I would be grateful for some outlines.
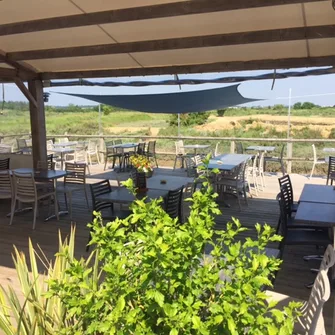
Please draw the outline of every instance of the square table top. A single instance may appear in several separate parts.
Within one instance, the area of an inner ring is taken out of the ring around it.
[[[118,144],[110,146],[107,147],[116,148],[133,148],[138,146],[138,143],[125,143],[123,144]]]
[[[246,150],[263,151],[270,152],[275,150],[275,147],[273,146],[250,146],[246,148]]]
[[[335,205],[333,204],[316,203],[308,202],[300,202],[296,214],[294,218],[295,223],[300,223],[306,225],[310,224],[314,226],[327,227],[335,227]]]
[[[305,184],[300,197],[299,201],[302,202],[307,202],[320,203],[331,204],[335,205],[335,191],[333,187],[334,186],[324,185]]]
[[[225,154],[217,156],[213,160],[212,158],[209,162],[208,169],[212,169],[216,168],[220,170],[230,171],[237,167],[238,166],[252,157],[251,155],[243,154]]]
[[[20,173],[33,173],[36,180],[48,180],[61,178],[66,176],[67,174],[68,176],[68,172],[64,170],[41,170],[29,168],[18,168],[20,169],[16,169],[13,171]]]
[[[168,190],[174,190],[182,186],[185,186],[190,183],[193,183],[194,179],[194,178],[169,175],[158,174],[154,174],[154,175],[146,180],[147,186],[149,189]],[[164,184],[161,183],[161,179],[167,182]]]
[[[103,194],[95,198],[99,201],[109,202],[112,203],[129,204],[136,200],[135,196],[132,194],[130,192],[127,188],[123,187],[122,187],[115,189],[109,193]],[[167,190],[148,189],[148,191],[147,192],[139,193],[137,195],[137,199],[142,199],[140,198],[146,197],[150,200],[151,199],[156,199],[161,197],[165,198],[167,196],[168,192]]]

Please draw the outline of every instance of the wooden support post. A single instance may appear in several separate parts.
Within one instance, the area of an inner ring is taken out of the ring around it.
[[[30,112],[31,131],[32,137],[32,144],[33,164],[36,169],[38,161],[47,161],[46,135],[46,131],[45,116],[43,94],[43,84],[41,80],[32,80],[28,82],[28,87],[29,91],[37,103],[37,107],[35,107],[33,103],[29,102]]]
[[[292,142],[288,142],[287,145],[287,174],[293,173],[292,172],[292,165],[293,149],[293,144]]]
[[[233,139],[231,142],[230,149],[230,153],[235,153],[235,142]]]

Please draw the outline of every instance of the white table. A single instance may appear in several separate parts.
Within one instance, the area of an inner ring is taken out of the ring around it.
[[[197,153],[197,150],[200,149],[202,150],[206,149],[210,147],[210,145],[202,145],[196,144],[194,145],[183,145],[182,148],[187,149],[194,149],[194,155],[198,154]]]
[[[275,146],[250,146],[246,148],[246,150],[250,150],[262,152],[271,152],[275,150]]]
[[[60,154],[61,160],[61,170],[63,170],[64,160],[64,156],[65,154],[74,153],[74,149],[68,148],[53,148],[51,151],[55,153],[56,153]]]
[[[226,171],[230,171],[249,159],[253,156],[246,154],[223,154],[225,155],[220,155],[209,161],[208,169],[217,169]]]
[[[74,141],[70,142],[63,142],[55,143],[54,142],[53,147],[65,147],[74,146],[78,144],[78,142],[77,141]]]

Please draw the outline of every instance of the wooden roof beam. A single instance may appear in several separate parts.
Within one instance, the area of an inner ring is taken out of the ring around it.
[[[323,25],[325,26],[303,27],[258,31],[244,32],[214,35],[179,38],[123,43],[64,48],[46,49],[7,53],[7,59],[14,61],[39,59],[64,58],[86,56],[129,53],[168,50],[222,46],[255,43],[278,42],[286,41],[312,39],[329,38],[335,37],[335,25]]]
[[[38,74],[30,65],[27,65],[23,63],[20,63],[16,61],[9,59],[5,53],[1,51],[0,52],[0,63],[4,63],[11,66],[15,68],[16,74],[16,76],[21,78],[25,80],[30,79],[37,78]]]
[[[335,66],[335,55],[330,56],[297,58],[277,59],[270,59],[247,61],[219,62],[220,63],[200,64],[154,67],[140,68],[111,69],[78,71],[48,72],[41,73],[42,80],[61,79],[90,78],[116,77],[131,76],[161,75],[170,74],[183,74],[198,73],[221,72],[241,71],[250,70],[262,70],[279,69],[326,66]]]
[[[189,1],[138,7],[90,13],[72,15],[28,21],[18,22],[0,25],[0,36],[17,34],[57,29],[79,27],[84,26],[122,22],[152,19],[177,16],[216,12],[252,8],[275,6],[302,3],[328,1],[330,0],[247,0],[249,1],[241,0],[228,1],[216,0],[193,0]]]
[[[31,104],[36,108],[38,108],[38,105],[36,100],[20,78],[15,78],[14,80],[16,85],[24,95]]]

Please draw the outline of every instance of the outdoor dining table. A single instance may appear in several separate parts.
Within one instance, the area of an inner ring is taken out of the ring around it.
[[[203,145],[195,144],[193,145],[183,145],[182,148],[187,149],[194,149],[194,155],[198,154],[197,153],[198,148],[199,149],[203,150],[208,148],[211,146],[209,145]]]
[[[77,145],[79,143],[76,141],[72,141],[70,142],[63,142],[55,143],[54,142],[53,147],[69,147]]]
[[[158,174],[160,175],[154,175],[146,180],[147,186],[149,189],[168,190],[174,190],[182,186],[185,186],[194,182],[194,178],[188,177],[184,177],[168,175]]]
[[[136,200],[137,199],[142,199],[147,196],[147,200],[156,199],[161,197],[164,198],[167,196],[168,192],[167,190],[148,189],[146,192],[142,192],[137,194],[136,197],[126,188],[124,187],[120,187],[108,193],[97,196],[96,199],[98,201],[114,203],[123,204],[130,204]]]
[[[244,154],[224,154],[218,156],[213,159],[212,158],[209,162],[208,168],[211,169],[217,169],[225,171],[231,171],[247,160],[252,158],[252,155]]]
[[[62,148],[54,148],[51,150],[52,152],[60,154],[61,162],[61,170],[63,170],[64,162],[64,155],[67,154],[74,153],[74,149],[70,148],[64,148],[60,147]]]
[[[266,152],[271,152],[275,150],[275,146],[250,146],[245,149],[247,150],[253,151]]]
[[[53,181],[54,188],[57,189],[57,179],[63,178],[64,177],[69,174],[67,171],[63,170],[47,170],[28,168],[19,168],[14,170],[15,172],[22,173],[33,173],[33,174],[35,181],[43,182],[47,182],[51,180]],[[15,212],[17,213],[21,213],[32,209],[31,207],[27,207],[27,208],[20,209]],[[48,221],[56,217],[55,213],[46,218],[45,217],[45,221]],[[69,214],[68,213],[68,211],[59,211],[59,215]]]
[[[107,147],[118,148],[129,149],[137,147],[139,145],[136,143],[124,143],[122,144],[117,144],[109,146]]]
[[[299,201],[299,205],[296,213],[294,219],[296,224],[310,225],[313,227],[328,228],[332,229],[333,240],[334,239],[335,227],[335,209],[334,196],[331,192],[335,192],[335,190],[333,190],[333,186],[319,185],[305,185],[303,190]],[[332,334],[335,334],[335,301],[334,299],[333,314],[333,319]],[[333,266],[332,278],[334,278],[334,272],[335,268]],[[323,195],[321,190],[325,191]],[[318,186],[317,188],[311,186]],[[315,192],[313,195],[313,189]]]
[[[335,205],[335,191],[333,186],[324,185],[306,184],[305,184],[300,197],[299,202],[308,202],[317,203],[330,204]]]

